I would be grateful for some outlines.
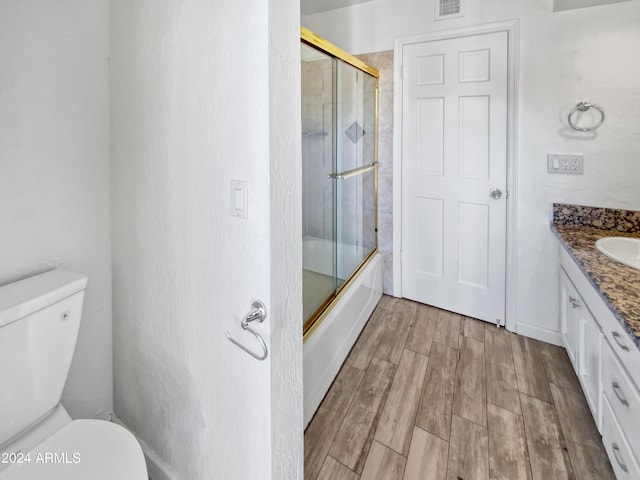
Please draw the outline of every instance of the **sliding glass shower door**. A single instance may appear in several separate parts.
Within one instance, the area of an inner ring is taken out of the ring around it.
[[[303,329],[306,335],[318,324],[336,299],[377,247],[377,162],[377,72],[350,56],[351,63],[338,58],[332,49],[309,41],[303,37],[302,50],[302,87],[303,237]]]
[[[334,174],[336,194],[336,238],[338,285],[349,277],[376,247],[376,218],[375,214],[376,186],[376,134],[375,116],[376,98],[376,78],[344,62],[337,62],[337,73],[336,131],[342,134],[337,136],[335,170]]]
[[[333,58],[327,54],[302,43],[302,138],[303,212],[303,313],[305,323],[322,309],[334,294],[338,286],[337,267],[335,182],[329,177],[335,170],[336,157],[334,136],[335,130],[335,94],[336,66]]]

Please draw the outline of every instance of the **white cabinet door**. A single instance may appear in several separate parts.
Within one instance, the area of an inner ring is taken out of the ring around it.
[[[598,324],[587,307],[583,299],[563,269],[561,268],[560,283],[561,331],[565,348],[578,376],[592,413],[599,429],[601,424],[599,412],[600,382],[601,344],[603,336]]]
[[[603,406],[602,439],[617,480],[637,480],[640,476],[640,469],[637,464],[624,434],[624,428],[617,420],[606,395],[602,399]]]
[[[560,303],[561,325],[561,332],[564,346],[572,363],[575,370],[578,371],[578,359],[576,354],[578,343],[578,324],[576,312],[576,303],[579,296],[576,290],[563,269],[561,269],[560,278]]]
[[[578,297],[579,304],[575,311],[578,321],[579,328],[578,345],[578,363],[579,367],[578,374],[584,392],[599,431],[601,427],[600,412],[600,390],[601,348],[603,335],[596,321],[584,304],[581,297]]]
[[[614,415],[621,426],[635,460],[640,460],[640,426],[640,394],[635,387],[627,372],[612,349],[607,343],[603,342],[602,378],[603,396],[606,396]]]

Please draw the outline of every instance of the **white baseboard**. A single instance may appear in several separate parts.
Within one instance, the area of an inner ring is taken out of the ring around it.
[[[129,430],[136,438],[140,444],[146,460],[148,472],[149,480],[175,480],[175,475],[171,473],[171,468],[160,458],[138,437],[118,417],[112,413],[110,417],[111,421]]]
[[[516,329],[517,334],[559,346],[563,347],[562,337],[560,332],[522,323],[518,323]]]

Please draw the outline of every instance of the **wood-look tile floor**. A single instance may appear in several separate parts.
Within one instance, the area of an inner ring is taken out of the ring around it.
[[[477,480],[562,480],[615,479],[585,399],[566,353],[562,348],[513,334],[486,323],[410,301],[383,296],[305,433],[305,480],[403,480],[418,479]]]

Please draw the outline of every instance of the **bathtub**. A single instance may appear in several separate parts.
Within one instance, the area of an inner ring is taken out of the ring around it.
[[[334,253],[334,244],[337,256],[340,260],[337,264],[337,277],[342,280],[347,279],[360,263],[363,256],[363,247],[339,243],[335,244],[331,241],[311,236],[305,236],[303,239],[303,268],[315,272],[330,276],[333,276],[334,261],[333,257]]]
[[[339,299],[335,301],[326,317],[304,343],[303,352],[304,417],[305,428],[310,421],[332,383],[340,368],[382,295],[382,262],[380,253],[376,253],[369,260],[359,274],[346,286]],[[333,275],[333,246],[332,242],[312,237],[306,237],[303,241],[304,260],[303,268],[327,275]],[[338,266],[338,277],[344,279],[350,275],[362,256],[357,247],[339,244],[336,248],[341,256],[344,272]]]

